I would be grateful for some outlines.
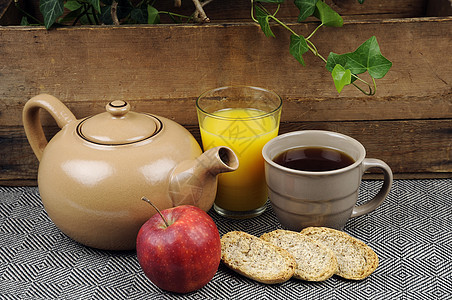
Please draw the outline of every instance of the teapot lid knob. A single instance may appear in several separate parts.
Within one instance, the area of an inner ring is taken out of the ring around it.
[[[125,115],[126,114],[130,111],[130,104],[124,101],[120,100],[115,100],[106,105],[106,110],[112,115],[116,117],[120,117]]]

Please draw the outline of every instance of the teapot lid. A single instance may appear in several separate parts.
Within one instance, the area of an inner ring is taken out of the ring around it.
[[[159,132],[162,128],[162,124],[160,120],[153,116],[146,114],[130,112],[130,104],[121,100],[115,100],[106,105],[106,112],[90,117],[82,121],[77,127],[77,133],[84,139],[94,143],[105,145],[118,145],[129,144],[141,141],[151,137]]]

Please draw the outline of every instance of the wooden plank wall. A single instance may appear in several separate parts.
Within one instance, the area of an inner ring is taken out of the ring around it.
[[[280,133],[304,129],[328,129],[351,135],[362,142],[368,150],[368,156],[383,159],[390,165],[398,178],[452,177],[452,95],[451,90],[452,66],[449,56],[452,35],[452,17],[346,21],[341,29],[322,28],[313,41],[324,56],[330,51],[341,53],[351,51],[372,35],[376,35],[383,54],[393,62],[393,69],[382,79],[377,81],[377,94],[371,97],[365,96],[350,87],[338,95],[322,62],[311,55],[306,56],[307,66],[303,68],[288,53],[288,34],[278,27],[273,28],[277,38],[265,38],[256,25],[249,23],[226,23],[202,25],[179,25],[61,28],[48,31],[39,27],[0,27],[0,185],[35,184],[38,164],[27,142],[22,128],[21,113],[24,103],[31,97],[40,93],[49,93],[58,97],[80,118],[104,111],[105,103],[118,99],[129,101],[135,111],[149,112],[170,118],[184,125],[199,139],[194,101],[203,90],[225,85],[248,84],[276,90],[284,100]],[[41,116],[46,132],[50,138],[58,129],[46,113]],[[291,24],[296,32],[310,32],[316,24],[309,23]]]

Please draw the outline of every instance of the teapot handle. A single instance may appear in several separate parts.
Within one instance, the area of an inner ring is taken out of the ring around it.
[[[55,97],[47,94],[41,94],[30,99],[25,105],[23,111],[23,124],[27,138],[38,160],[40,161],[42,157],[43,151],[47,144],[48,143],[43,130],[39,115],[39,112],[41,108],[46,110],[55,120],[58,126],[62,128],[71,122],[76,120],[75,116],[72,113],[62,102]]]

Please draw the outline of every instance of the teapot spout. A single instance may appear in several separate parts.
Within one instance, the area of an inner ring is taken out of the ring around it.
[[[217,175],[221,173],[234,171],[238,168],[239,164],[238,158],[232,150],[228,147],[220,146],[208,150],[194,160],[181,162],[173,171],[171,177],[169,187],[169,194],[174,206],[185,205],[193,205],[207,211],[211,208],[215,199],[217,187]]]
[[[219,146],[206,151],[196,159],[196,163],[198,171],[206,170],[214,177],[221,173],[234,171],[238,168],[239,164],[238,158],[234,152],[228,147],[223,146]]]

